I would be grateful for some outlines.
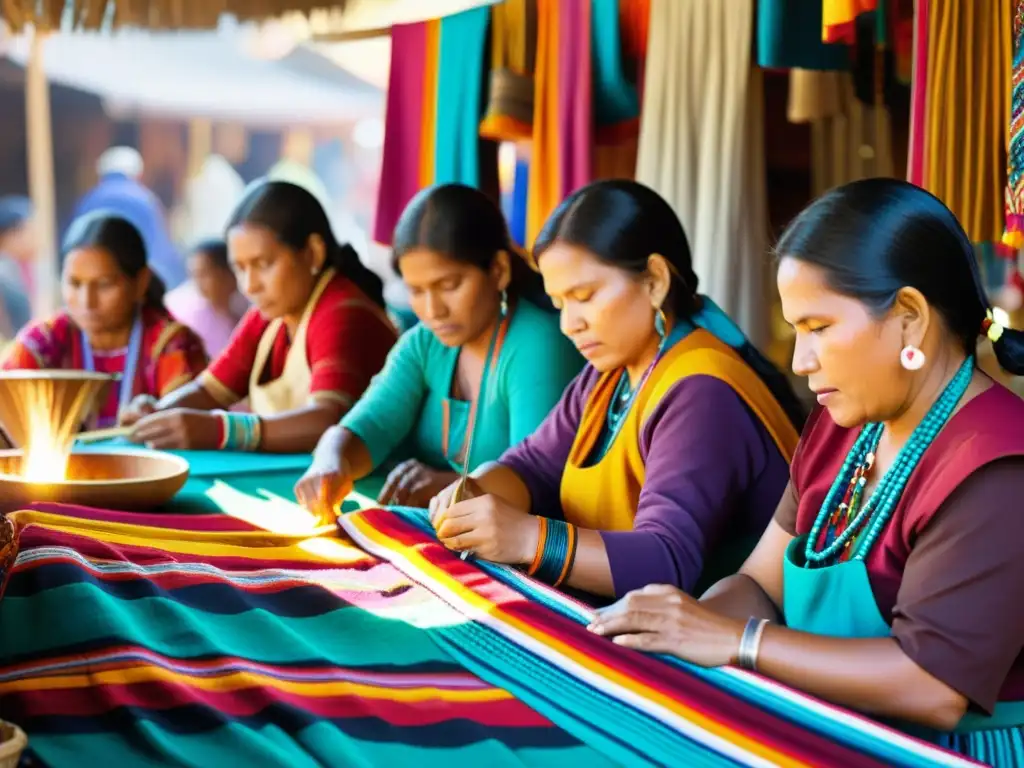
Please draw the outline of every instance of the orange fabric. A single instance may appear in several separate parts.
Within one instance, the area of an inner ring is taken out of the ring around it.
[[[437,86],[439,61],[440,19],[434,19],[427,22],[427,39],[424,71],[423,113],[421,127],[420,166],[420,178],[421,188],[433,185],[435,172],[435,133],[437,102]]]
[[[854,28],[856,17],[864,13],[873,11],[877,8],[878,0],[822,0],[822,40],[827,43],[854,42]]]
[[[561,201],[562,182],[560,170],[558,69],[559,51],[559,0],[538,0],[538,31],[531,161],[528,188],[527,225],[527,247],[531,246],[549,215]]]
[[[654,368],[625,418],[620,433],[601,460],[588,466],[587,461],[601,437],[609,405],[620,376],[625,374],[621,369],[603,374],[589,396],[581,417],[580,426],[562,477],[560,496],[565,518],[568,522],[593,530],[620,531],[632,529],[645,477],[645,467],[640,447],[640,434],[645,423],[661,400],[678,381],[692,375],[710,375],[730,385],[764,425],[787,461],[792,459],[799,436],[789,419],[766,385],[736,352],[706,331],[695,330],[668,351]]]

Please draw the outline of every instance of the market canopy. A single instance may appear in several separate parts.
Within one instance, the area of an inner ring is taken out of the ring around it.
[[[50,0],[42,3],[37,0],[4,0],[0,5],[0,16],[16,33],[29,24],[45,30],[80,29],[98,30],[113,27],[134,27],[152,29],[212,29],[217,27],[222,15],[231,15],[242,21],[257,21],[292,13],[310,14],[319,11],[343,11],[349,0],[62,0]]]

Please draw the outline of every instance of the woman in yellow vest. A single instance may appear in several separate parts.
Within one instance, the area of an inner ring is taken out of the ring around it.
[[[569,197],[551,216],[533,248],[547,291],[561,311],[561,328],[590,363],[568,388],[561,401],[533,435],[494,462],[476,469],[454,506],[455,485],[431,501],[431,517],[441,540],[451,549],[491,561],[520,565],[540,580],[603,597],[619,596],[650,583],[668,583],[690,592],[743,560],[766,526],[785,487],[803,413],[785,379],[748,342],[736,326],[709,298],[699,295],[686,235],[673,210],[657,193],[632,181],[614,180],[592,184]]]
[[[237,207],[228,229],[229,258],[241,289],[254,305],[241,320],[226,348],[196,380],[156,402],[151,398],[136,401],[122,421],[136,424],[131,439],[155,448],[256,450],[287,453],[312,451],[321,435],[353,405],[382,366],[397,336],[384,311],[381,281],[360,262],[353,248],[335,241],[324,209],[309,191],[285,181],[263,181],[254,186]],[[226,410],[247,398],[251,414]]]

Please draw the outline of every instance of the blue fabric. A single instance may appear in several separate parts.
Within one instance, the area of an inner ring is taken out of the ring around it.
[[[529,161],[522,157],[517,157],[514,180],[511,198],[511,210],[506,212],[506,216],[509,220],[511,236],[516,244],[523,248],[526,248],[526,236],[529,172]]]
[[[478,127],[482,114],[480,78],[484,76],[484,56],[490,9],[485,6],[443,18],[440,25],[435,138],[435,161],[434,184],[460,183],[475,187],[479,185],[479,134]]]
[[[694,325],[707,331],[727,345],[738,350],[748,343],[743,332],[725,312],[709,297],[701,294],[702,308],[690,318]]]

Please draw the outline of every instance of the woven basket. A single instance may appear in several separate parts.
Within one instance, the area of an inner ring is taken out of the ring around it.
[[[28,743],[27,735],[17,726],[4,721],[0,721],[0,768],[17,768],[21,756]]]

